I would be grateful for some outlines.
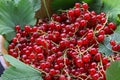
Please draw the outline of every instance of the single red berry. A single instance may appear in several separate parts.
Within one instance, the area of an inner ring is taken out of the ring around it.
[[[49,25],[49,26],[51,29],[55,29],[55,23],[54,22],[50,22]]]
[[[86,11],[88,8],[88,4],[87,3],[83,3],[82,6]]]
[[[35,25],[32,29],[32,32],[37,32],[37,27]]]
[[[27,25],[24,27],[24,29],[26,32],[30,32],[31,31],[31,27]]]
[[[105,34],[109,34],[113,33],[111,30],[108,26],[105,26],[104,28]]]
[[[50,69],[50,73],[49,71],[50,75],[55,75],[56,73],[55,69]]]
[[[42,48],[40,46],[36,46],[34,49],[35,52],[38,53],[42,53]]]
[[[77,59],[79,60],[76,60],[76,65],[77,67],[81,67],[85,65],[84,64],[82,60],[81,59]]]
[[[52,76],[48,74],[49,75],[46,75],[44,79],[47,80],[52,80]]]
[[[103,57],[102,60],[103,65],[107,64],[109,60],[108,59],[107,57]]]
[[[30,59],[26,59],[24,62],[26,63],[24,64],[30,64],[31,63]]]
[[[74,16],[74,10],[69,10],[68,13],[69,16],[72,17]]]
[[[81,13],[80,8],[75,8],[74,11],[75,16],[78,16],[76,17],[80,16]]]
[[[90,68],[97,68],[97,62],[93,62],[90,64]]]
[[[99,19],[100,21],[102,17],[99,13],[97,16],[98,21]]]
[[[19,31],[20,29],[20,25],[16,25],[15,28],[16,31]]]
[[[12,39],[13,43],[17,43],[18,39],[15,37]]]
[[[59,80],[67,80],[65,76],[66,75],[60,75]]]
[[[95,11],[91,11],[92,16],[93,15],[96,15],[96,12]]]
[[[95,68],[91,68],[89,71],[89,73],[91,76],[95,74],[97,72]]]
[[[61,22],[61,20],[62,20],[60,16],[56,16],[56,21]]]
[[[105,31],[104,30],[100,30],[98,33],[98,35],[105,35]]]
[[[99,53],[95,54],[94,59],[96,61],[100,61],[102,57],[102,54],[98,52]]]
[[[108,25],[109,28],[113,30],[117,29],[116,28],[115,24],[112,22],[111,21]]]
[[[83,38],[82,40],[83,44],[82,42],[83,45],[87,45],[89,42],[87,38]]]
[[[100,42],[104,41],[104,37],[105,39],[104,35],[99,35],[97,38],[98,42]]]
[[[90,14],[89,13],[85,13],[84,16],[85,21],[86,20],[90,20]]]
[[[35,59],[35,54],[33,53],[32,52],[29,56],[30,59]]]
[[[119,46],[117,44],[114,46],[112,46],[112,50],[117,51],[119,50]]]
[[[106,18],[103,17],[101,20],[101,22],[103,25],[106,21]]]
[[[96,48],[92,48],[89,50],[90,54],[94,55],[98,53],[98,49]]]
[[[83,55],[82,60],[84,61],[82,62],[88,63],[90,61],[90,57],[87,55]]]
[[[114,40],[110,40],[110,44],[113,46],[117,45],[116,44],[116,41]]]
[[[62,63],[64,59],[61,57],[56,60],[57,64]]]
[[[25,53],[27,56],[31,54],[32,53],[28,50],[26,50]]]
[[[80,26],[85,27],[87,23],[86,20],[81,20],[80,22]]]
[[[100,76],[100,74],[98,73],[94,73],[96,74],[92,75],[92,80],[98,80]]]
[[[104,67],[105,71],[110,65],[110,63],[107,63]]]
[[[103,26],[104,25],[98,24],[97,23],[96,30],[100,30]]]
[[[87,39],[93,39],[94,35],[92,32],[87,34]]]
[[[75,8],[80,8],[80,3],[75,3]]]
[[[44,59],[44,55],[42,53],[38,53],[37,56],[38,60],[43,60]]]
[[[54,69],[57,70],[59,70],[60,69],[59,65],[55,64],[57,65],[54,65]]]
[[[47,68],[50,68],[51,66],[50,62],[45,62]]]
[[[83,40],[78,40],[77,43],[78,46],[81,47],[83,42],[81,41]]]
[[[18,53],[14,52],[11,54],[11,55],[16,58],[18,57]]]

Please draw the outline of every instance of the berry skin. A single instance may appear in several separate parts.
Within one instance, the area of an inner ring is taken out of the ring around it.
[[[17,43],[17,38],[15,37],[12,39],[13,43]]]
[[[102,54],[101,53],[97,53],[97,55],[96,53],[94,57],[95,61],[100,61],[102,57]]]
[[[90,20],[90,16],[89,13],[85,13],[84,16],[85,21],[86,20]]]
[[[30,32],[31,30],[30,26],[26,25],[24,28],[24,29],[26,32]]]
[[[88,63],[90,61],[90,57],[87,55],[83,55],[82,60],[84,61],[82,62]]]
[[[113,30],[115,30],[116,27],[114,23],[113,24],[112,22],[108,24],[108,27]]]
[[[45,78],[45,80],[52,80],[52,79],[51,75],[46,75]]]
[[[78,40],[77,43],[77,44],[80,48],[82,45],[82,40]]]
[[[44,57],[45,56],[41,53],[38,53],[37,56],[38,60],[42,60]]]
[[[104,65],[108,63],[108,58],[107,57],[103,57],[102,60],[102,62]]]
[[[101,35],[105,35],[105,31],[104,30],[100,30],[98,34]]]
[[[93,39],[94,35],[92,32],[87,34],[87,39]]]
[[[66,75],[60,75],[59,80],[67,80],[65,76]]]
[[[113,46],[117,45],[116,44],[115,40],[110,40],[110,44]]]
[[[82,60],[81,59],[77,59],[79,60],[76,60],[76,66],[80,67],[84,66],[84,64]]]
[[[81,26],[84,27],[86,26],[86,21],[85,20],[81,20],[80,23]]]
[[[79,10],[81,9],[78,8],[74,9],[74,13],[76,17],[77,15],[77,17],[80,16],[81,11]]]
[[[74,11],[73,10],[69,10],[68,13],[69,16],[72,17],[74,16]]]
[[[56,73],[55,69],[51,69],[49,73],[51,74],[49,75],[55,75]]]
[[[119,50],[118,45],[114,45],[116,46],[112,46],[112,50],[117,51]]]
[[[18,57],[18,53],[14,52],[11,54],[11,55],[16,58]]]
[[[54,22],[50,22],[49,26],[52,30],[53,29],[55,28],[55,23]]]
[[[80,3],[75,3],[75,8],[80,8]]]
[[[33,53],[32,52],[29,56],[30,59],[35,59],[35,54]]]
[[[82,6],[86,11],[88,8],[88,4],[87,3],[83,3]]]
[[[20,27],[20,25],[16,25],[18,26],[15,26],[15,30],[17,31],[21,30]]]
[[[84,42],[81,44],[86,45],[89,43],[89,42],[87,38],[83,38],[82,42]]]
[[[98,49],[96,48],[91,48],[89,52],[90,52],[90,54],[94,55],[98,53]]]
[[[92,80],[98,80],[100,76],[99,73],[94,73],[96,74],[92,75]]]
[[[95,68],[91,68],[89,71],[90,76],[91,75],[94,75],[96,73],[96,69]]]
[[[104,41],[104,35],[99,35],[97,38],[98,42],[100,42]]]

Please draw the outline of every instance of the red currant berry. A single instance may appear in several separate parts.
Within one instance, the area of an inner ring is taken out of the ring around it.
[[[88,4],[87,3],[83,3],[82,6],[86,11],[88,8]]]

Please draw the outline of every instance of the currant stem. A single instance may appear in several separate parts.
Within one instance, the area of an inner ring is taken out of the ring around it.
[[[46,1],[47,0],[43,0],[43,2],[47,15],[50,21],[50,18],[51,20],[50,15],[47,8]]]

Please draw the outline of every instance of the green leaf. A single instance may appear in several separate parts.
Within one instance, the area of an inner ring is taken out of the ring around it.
[[[41,7],[41,0],[27,0],[30,1],[33,7],[34,11],[38,11]],[[20,3],[18,2],[22,0],[14,0],[14,1],[16,4]]]
[[[105,55],[109,55],[113,54],[113,52],[110,44],[110,40],[114,40],[118,43],[120,43],[120,33],[114,32],[114,34],[107,36],[102,44],[99,44],[99,52],[101,52],[105,54]]]
[[[35,25],[36,19],[35,21],[34,15],[35,17],[35,12],[33,7],[33,3],[28,0],[17,0],[19,1],[15,0],[0,0],[0,34],[5,35],[5,38],[6,36],[7,40],[11,41],[11,39],[14,38],[12,37],[16,35],[12,34],[8,34],[11,33],[15,33],[14,29],[15,25],[18,25],[19,24],[23,30],[24,25]],[[38,9],[38,7],[34,8],[37,9]],[[35,6],[35,3],[34,4]]]
[[[100,9],[104,12],[106,12],[108,17],[110,21],[115,21],[116,22],[118,15],[119,13],[120,15],[120,0],[114,0],[114,2],[113,2],[110,0],[103,0],[103,4],[104,4],[102,9]]]
[[[118,14],[118,17],[120,21],[120,14]]]
[[[0,80],[3,80],[1,78],[0,76]]]
[[[4,42],[4,46],[7,51],[8,49],[8,47],[9,43],[6,39]]]
[[[120,33],[114,32],[115,33],[109,36],[111,40],[114,40],[118,43],[120,43]]]
[[[120,61],[114,61],[116,62],[112,62],[110,66],[110,67],[107,68],[106,73],[106,80],[120,80]]]
[[[102,45],[102,43],[99,44],[99,52],[100,52],[106,55],[110,55],[113,54],[110,43],[109,44],[110,38],[108,37],[106,37]]]
[[[34,11],[38,11],[41,7],[41,0],[28,0],[32,3],[34,10]]]
[[[118,25],[116,30],[114,31],[120,34],[120,25]]]
[[[11,41],[13,37],[15,37],[16,32],[14,31],[10,31],[12,32],[8,32],[7,34],[4,34],[5,39],[10,42]]]
[[[10,66],[10,67],[6,69],[1,78],[4,80],[43,80],[41,77],[41,73],[37,70],[23,63],[9,55],[4,55],[4,58],[9,62],[11,62],[9,63],[13,66]]]

